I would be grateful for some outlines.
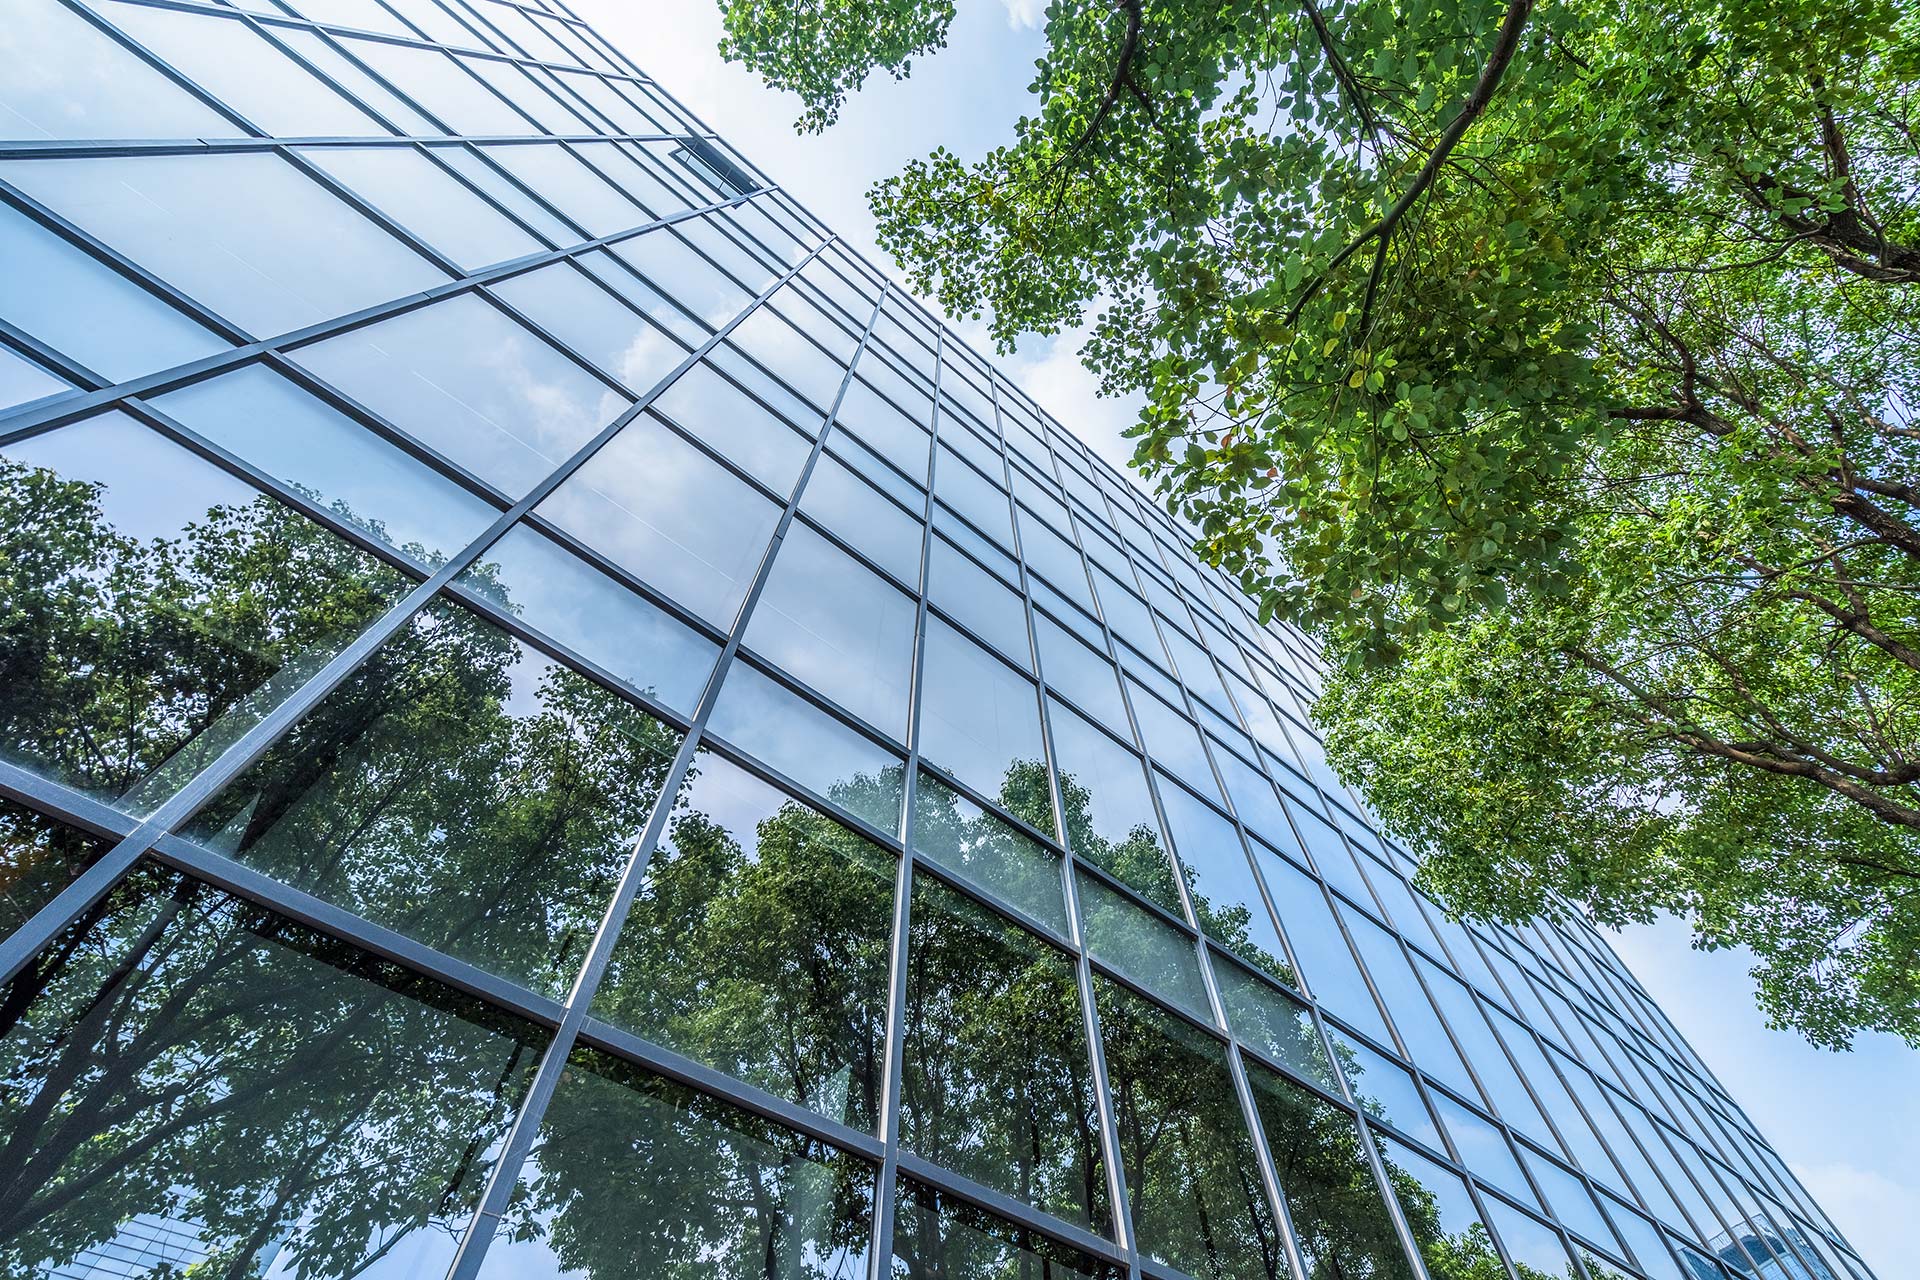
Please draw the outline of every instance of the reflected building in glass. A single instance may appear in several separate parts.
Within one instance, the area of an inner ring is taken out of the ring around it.
[[[1429,1280],[1865,1280],[1869,1271],[1597,934],[1577,919],[1511,930],[1454,923],[1408,883],[1412,863],[1328,771],[1307,721],[1317,657],[1189,555],[1190,536],[555,0],[11,0],[0,46],[0,1274],[57,1277],[495,1278]]]

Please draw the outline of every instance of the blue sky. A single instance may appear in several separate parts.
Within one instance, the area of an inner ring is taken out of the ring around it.
[[[791,128],[798,104],[718,57],[719,19],[714,0],[572,0],[578,12],[848,241],[881,265],[864,196],[870,183],[941,144],[965,159],[1008,138],[1042,47],[1037,28],[1043,0],[963,0],[946,50],[919,65],[906,83],[877,79],[850,102],[837,126],[821,137],[795,137]],[[1735,953],[1701,953],[1690,948],[1684,924],[1670,921],[1622,933],[1616,949],[1883,1280],[1898,1280],[1911,1265],[1920,1201],[1920,1055],[1888,1037],[1862,1037],[1849,1055],[1814,1050],[1795,1035],[1768,1030],[1753,1003],[1747,960]],[[1118,433],[1133,419],[1133,403],[1097,399],[1093,381],[1078,364],[1076,336],[1027,340],[1001,367],[1107,458],[1122,465],[1131,449]],[[988,346],[977,327],[964,326],[984,351]]]

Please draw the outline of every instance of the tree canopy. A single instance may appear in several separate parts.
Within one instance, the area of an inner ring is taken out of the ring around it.
[[[1049,5],[1032,106],[1005,145],[971,158],[937,148],[870,192],[883,246],[954,315],[989,314],[998,341],[1093,321],[1084,357],[1108,390],[1144,396],[1135,462],[1195,530],[1198,554],[1236,575],[1261,607],[1327,642],[1330,686],[1318,708],[1335,765],[1426,858],[1426,881],[1458,911],[1506,919],[1577,906],[1607,925],[1682,912],[1704,945],[1752,948],[1762,1004],[1775,1021],[1835,1047],[1866,1027],[1920,1041],[1920,636],[1920,488],[1915,488],[1920,324],[1920,19],[1889,0],[1710,0],[1682,7],[1583,0],[1119,0]],[[723,0],[728,53],[802,97],[805,127],[824,128],[871,69],[900,73],[943,41],[952,9],[934,0],[891,0],[857,41],[834,0]]]

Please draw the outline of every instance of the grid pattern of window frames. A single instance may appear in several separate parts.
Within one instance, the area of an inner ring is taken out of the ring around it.
[[[0,42],[0,1244],[6,1275],[397,1277],[1062,1277],[1865,1280],[1869,1271],[1599,936],[1577,919],[1508,930],[1451,922],[1409,882],[1412,864],[1329,771],[1306,718],[1317,680],[1313,645],[1258,620],[1182,529],[555,0],[11,0]]]

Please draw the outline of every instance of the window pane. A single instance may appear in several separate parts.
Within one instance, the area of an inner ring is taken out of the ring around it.
[[[871,1170],[853,1158],[602,1053],[576,1048],[545,1116],[510,1209],[478,1274],[486,1280],[519,1280],[532,1276],[585,1280],[691,1276],[738,1280],[804,1276],[847,1277],[865,1274],[874,1180]]]
[[[1081,870],[1075,874],[1084,939],[1090,954],[1155,995],[1205,1021],[1213,1021],[1191,937]]]
[[[8,937],[51,900],[111,845],[111,841],[85,833],[18,803],[0,797],[0,940]]]
[[[449,132],[469,136],[508,136],[534,134],[534,126],[445,53],[432,49],[367,40],[347,39],[343,42],[353,56],[363,61],[441,121]],[[471,38],[453,39],[452,43],[469,47],[475,42]],[[421,4],[422,9],[439,7],[431,4]]]
[[[171,872],[139,870],[47,952],[64,958],[48,972],[29,971],[9,994],[25,1006],[0,1043],[0,1143],[18,1155],[17,1169],[0,1220],[0,1270],[9,1275],[125,1274],[127,1255],[139,1256],[141,1274],[253,1274],[346,1275],[392,1280],[445,1272],[487,1180],[491,1159],[524,1095],[543,1037],[537,1030],[346,945]]]
[[[957,550],[943,537],[935,538],[928,562],[928,598],[945,612],[993,646],[1025,672],[1031,665],[1025,607],[1018,595]]]
[[[914,886],[900,1122],[902,1146],[927,1159],[1090,1230],[1110,1231],[1098,1113],[1073,964],[1066,955],[931,879],[917,878]]]
[[[1084,644],[1047,616],[1036,613],[1034,620],[1042,665],[1047,683],[1070,699],[1080,708],[1123,737],[1130,737],[1131,733],[1113,664],[1102,654]]]
[[[1169,705],[1148,693],[1138,684],[1130,682],[1130,699],[1144,744],[1150,757],[1210,799],[1219,799],[1219,792],[1198,733],[1191,722]]]
[[[912,839],[917,855],[964,878],[1066,935],[1068,928],[1060,881],[1061,867],[1059,856],[924,772],[918,779],[912,825]]]
[[[1347,1077],[1356,1103],[1364,1112],[1437,1149],[1443,1145],[1411,1074],[1406,1069],[1335,1030],[1332,1034],[1335,1055]]]
[[[1349,912],[1342,912],[1354,942],[1415,1064],[1459,1092],[1477,1100],[1478,1093],[1394,936],[1369,920]]]
[[[1214,969],[1231,1029],[1246,1043],[1329,1090],[1338,1092],[1338,1084],[1307,1007],[1236,964],[1215,958]]]
[[[654,409],[743,469],[781,497],[788,497],[812,449],[807,440],[707,364],[699,363],[675,380],[654,402]]]
[[[729,341],[814,406],[814,425],[824,418],[845,377],[845,366],[836,361],[772,307],[760,307],[729,334]],[[810,313],[815,325],[812,335],[831,347],[845,334],[814,313]]]
[[[445,282],[446,274],[271,152],[212,153],[18,160],[0,163],[0,174],[149,270],[256,336],[273,336]]]
[[[305,149],[302,155],[467,270],[542,251],[546,247],[478,197],[457,180],[413,147],[364,146]]]
[[[10,139],[120,139],[140,137],[220,138],[241,136],[242,130],[200,102],[57,0],[11,0],[5,25],[0,28],[0,62],[9,72],[0,83],[0,135]]]
[[[862,379],[854,378],[848,385],[836,415],[837,422],[850,430],[864,444],[891,463],[916,483],[925,484],[932,440],[928,433],[874,391]]]
[[[1508,1141],[1490,1122],[1440,1092],[1432,1095],[1440,1118],[1460,1155],[1461,1162],[1477,1176],[1508,1193],[1532,1203],[1532,1193]]]
[[[1183,911],[1168,854],[1162,847],[1158,823],[1140,759],[1060,703],[1051,702],[1049,714],[1058,767],[1066,842],[1080,857],[1094,863],[1176,915]]]
[[[637,394],[647,392],[685,357],[684,349],[606,289],[594,283],[570,263],[562,262],[491,284],[490,290],[566,347]]]
[[[858,716],[903,742],[906,736],[916,607],[913,600],[858,564],[809,527],[793,523],[783,540],[745,635],[745,644]]]
[[[1476,1280],[1504,1274],[1487,1229],[1481,1221],[1464,1181],[1456,1174],[1404,1144],[1376,1132],[1375,1140],[1388,1182],[1392,1186],[1432,1280]]]
[[[578,449],[625,406],[626,400],[479,297],[467,293],[298,350],[294,359],[429,446],[512,496],[523,494]]]
[[[888,833],[899,832],[904,791],[904,764],[890,752],[742,660],[732,663],[709,723],[711,732]]]
[[[1543,1223],[1493,1197],[1486,1197],[1488,1214],[1506,1252],[1518,1272],[1530,1280],[1539,1277],[1576,1279],[1581,1276],[1558,1235]]]
[[[1125,1269],[1059,1245],[1019,1227],[1002,1222],[969,1205],[903,1178],[899,1185],[890,1274],[896,1280],[953,1280],[959,1276],[984,1280],[1125,1280]]]
[[[1285,1273],[1271,1210],[1262,1191],[1252,1147],[1220,1044],[1098,976],[1095,988],[1123,1163],[1140,1247],[1149,1257],[1193,1275],[1228,1280],[1265,1280]]]
[[[710,754],[703,754],[654,855],[593,1007],[597,1016],[855,1128],[873,1129],[880,1107],[895,859],[831,820]]]
[[[728,627],[743,601],[780,516],[780,509],[652,418],[642,417],[627,426],[538,507],[540,515],[722,629]]]
[[[185,834],[276,878],[454,955],[558,998],[568,990],[667,775],[679,737],[625,700],[531,650],[459,607],[439,604],[421,613],[193,819]]]
[[[203,437],[313,498],[343,519],[430,569],[461,550],[499,515],[497,509],[323,403],[264,365],[254,364],[155,398],[151,403]]]
[[[0,316],[107,379],[121,381],[210,355],[228,344],[169,304],[11,207],[0,203],[0,257],[8,266],[0,276]]]
[[[1190,899],[1202,931],[1260,968],[1281,977],[1289,972],[1283,945],[1266,906],[1242,841],[1231,824],[1162,774],[1159,789],[1175,850],[1186,876]]]
[[[408,588],[400,574],[122,414],[110,413],[9,445],[0,452],[0,561],[9,564],[9,642],[0,653],[0,754],[77,789],[146,813],[293,691]],[[56,561],[44,552],[55,544],[65,551]]]
[[[388,130],[236,18],[113,2],[95,5],[113,24],[272,137],[324,137],[387,136]],[[125,136],[166,137],[148,125]]]
[[[922,527],[918,519],[888,500],[832,455],[820,455],[804,489],[799,509],[847,541],[910,588],[917,587],[920,575]]]
[[[1004,548],[1012,549],[1012,526],[1006,494],[949,451],[943,449],[935,474],[934,492],[941,500],[971,523],[982,533]]]
[[[1305,981],[1322,1006],[1386,1044],[1391,1042],[1374,1001],[1316,883],[1285,860],[1262,848],[1256,858]]]
[[[939,620],[928,619],[918,742],[924,758],[989,796],[1005,797],[1025,786],[1039,793],[1028,798],[1044,819],[1038,822],[1026,811],[1020,815],[1043,829],[1052,829],[1051,804],[1044,801],[1045,757],[1041,742],[1036,693],[1031,683]]]
[[[5,346],[0,346],[0,411],[74,390],[72,384]]]
[[[1246,1076],[1289,1211],[1294,1234],[1310,1276],[1363,1276],[1378,1280],[1412,1280],[1415,1274],[1404,1253],[1397,1230],[1360,1143],[1353,1116],[1257,1064],[1249,1064]]]

